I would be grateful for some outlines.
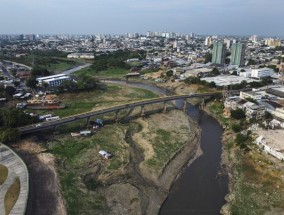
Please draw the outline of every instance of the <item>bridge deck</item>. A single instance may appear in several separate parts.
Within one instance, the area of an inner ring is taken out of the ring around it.
[[[54,121],[40,123],[40,125],[30,125],[18,128],[22,134],[30,133],[34,132],[48,129],[56,126],[73,122],[81,119],[85,119],[91,117],[96,116],[113,112],[128,108],[132,108],[151,104],[166,102],[174,100],[193,98],[200,97],[205,97],[215,95],[220,93],[221,92],[217,92],[213,93],[193,94],[167,96],[159,98],[150,99],[134,102],[116,106],[111,107],[103,109],[84,113],[70,116]]]

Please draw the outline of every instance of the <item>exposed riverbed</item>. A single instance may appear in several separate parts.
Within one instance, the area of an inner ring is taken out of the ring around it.
[[[227,176],[221,167],[221,159],[222,147],[221,140],[223,132],[222,128],[217,121],[217,120],[195,107],[189,104],[187,110],[188,115],[198,121],[198,123],[201,129],[201,145],[202,155],[192,162],[191,164],[184,168],[182,172],[173,184],[167,199],[162,206],[160,210],[160,215],[175,214],[220,214],[221,207],[225,204],[225,196],[228,192],[228,181]],[[129,82],[128,85],[139,87],[163,94],[169,94],[170,91],[157,87],[139,83]],[[181,106],[180,101],[177,101],[177,106]],[[120,81],[115,81],[115,83],[124,84]]]
[[[196,151],[198,141],[191,147],[196,147],[191,149],[184,148],[175,159],[175,163],[171,161],[166,167],[163,174],[155,184],[151,183],[151,176],[145,181],[139,174],[135,175],[132,170],[138,170],[139,163],[136,164],[136,155],[140,153],[133,146],[134,151],[130,151],[131,164],[127,166],[126,170],[130,170],[129,177],[113,177],[117,180],[112,183],[112,179],[105,180],[106,189],[100,188],[101,192],[106,194],[106,203],[111,208],[112,214],[116,214],[119,210],[124,211],[128,206],[127,202],[131,201],[131,208],[126,209],[133,214],[157,214],[160,206],[166,197],[168,196],[160,210],[160,214],[218,214],[224,202],[224,198],[227,192],[227,179],[223,176],[220,165],[222,147],[221,142],[222,130],[216,120],[203,112],[199,112],[198,108],[188,105],[188,115],[196,121],[194,127],[198,127],[197,122],[202,130],[200,143],[201,143],[199,151],[198,149],[194,160],[193,158]],[[126,85],[146,89],[159,94],[168,95],[172,93],[165,89],[141,83],[126,83],[122,81],[112,81],[112,83]],[[182,101],[176,101],[177,108],[181,108]],[[95,148],[91,150],[93,159],[97,149]],[[87,191],[90,194],[101,193],[97,191]],[[167,193],[172,182],[176,178],[171,188],[169,193]],[[55,198],[58,192],[57,188],[53,193]],[[136,186],[137,181],[141,181],[140,186]],[[138,156],[137,162],[141,162],[141,160]],[[174,123],[179,126],[179,121]],[[34,204],[38,204],[36,198]],[[95,180],[98,176],[96,171]],[[175,176],[179,173],[179,178]],[[123,200],[124,196],[128,198]],[[187,164],[190,160],[191,164]],[[183,113],[185,119],[186,115]],[[124,192],[126,194],[121,196]],[[81,178],[87,179],[82,176]]]

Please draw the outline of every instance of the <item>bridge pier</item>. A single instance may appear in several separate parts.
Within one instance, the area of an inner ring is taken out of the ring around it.
[[[199,107],[202,111],[205,107],[205,100],[203,99]]]
[[[87,117],[86,119],[87,125],[88,125],[91,117]]]
[[[143,120],[145,117],[145,110],[144,106],[141,106],[141,116]]]
[[[53,134],[56,135],[54,134],[59,134],[59,131],[57,130],[59,126],[60,125],[55,125],[53,128]]]
[[[115,119],[116,125],[119,121],[119,116],[118,118],[119,112],[119,111],[118,109],[115,113]]]
[[[183,105],[182,109],[185,113],[187,110],[187,100],[185,98],[183,101]]]
[[[167,102],[164,102],[164,106],[163,113],[166,113],[167,111]]]

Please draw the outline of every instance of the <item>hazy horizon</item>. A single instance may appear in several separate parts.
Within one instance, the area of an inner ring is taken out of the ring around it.
[[[284,8],[284,1],[278,0],[272,0],[268,2],[264,0],[153,0],[123,0],[119,1],[111,0],[45,0],[2,0],[0,11],[0,34],[61,34],[88,35],[97,33],[104,34],[111,34],[140,33],[144,34],[148,31],[161,31],[176,32],[184,34],[188,34],[192,32],[202,35],[240,35],[247,36],[251,35],[274,36],[284,37],[284,29],[280,27],[284,16],[281,10]]]

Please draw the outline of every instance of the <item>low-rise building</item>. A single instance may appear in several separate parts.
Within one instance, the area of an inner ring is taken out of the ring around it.
[[[42,86],[43,83],[47,83],[48,85],[48,86],[52,87],[56,87],[61,85],[63,81],[71,80],[70,76],[65,74],[57,74],[59,75],[47,76],[35,79],[38,81],[39,86]]]
[[[282,121],[284,121],[284,108],[276,108],[275,111],[270,111],[271,114],[278,119]]]
[[[243,106],[245,111],[246,117],[246,119],[260,119],[264,116],[266,111],[264,106],[258,105],[254,103],[250,102],[246,102]]]
[[[221,76],[211,77],[201,78],[201,80],[203,80],[209,83],[212,82],[213,82],[217,85],[215,86],[226,86],[238,84],[243,83],[241,82],[246,81],[248,83],[254,82],[260,80],[257,80],[249,78],[237,76],[231,75],[219,75]]]
[[[94,59],[94,54],[90,53],[70,53],[72,54],[68,54],[67,57],[67,58],[72,59],[72,58],[75,59],[80,59],[78,58],[85,59]]]
[[[261,68],[259,69],[252,69],[251,76],[253,78],[259,79],[267,77],[270,77],[274,75],[275,73],[273,69],[267,68]]]
[[[251,91],[241,91],[240,94],[240,98],[245,99],[251,98],[252,99],[257,100],[261,100],[262,96],[263,95],[257,92]]]

